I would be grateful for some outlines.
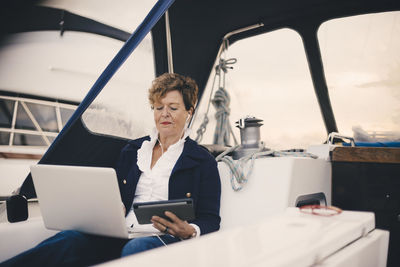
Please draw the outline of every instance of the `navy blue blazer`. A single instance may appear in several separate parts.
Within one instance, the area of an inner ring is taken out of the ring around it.
[[[220,226],[220,218],[219,213],[220,207],[221,185],[216,161],[205,149],[201,147],[194,141],[187,137],[183,150],[172,171],[169,181],[169,199],[179,199],[189,197],[193,199],[195,211],[196,219],[190,222],[198,225],[202,234],[204,234],[218,230]],[[127,145],[122,149],[116,168],[121,196],[123,202],[128,213],[131,208],[137,184],[140,178],[141,172],[137,165],[137,152],[144,140],[151,140],[148,136],[138,139],[129,141]]]

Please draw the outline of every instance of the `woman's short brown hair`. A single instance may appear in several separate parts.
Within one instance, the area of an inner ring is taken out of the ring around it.
[[[154,103],[161,100],[168,92],[176,90],[180,92],[183,98],[183,101],[185,105],[185,109],[188,110],[193,109],[197,101],[198,87],[195,81],[189,77],[174,73],[164,73],[158,77],[152,82],[152,86],[149,90],[149,101],[153,108]]]

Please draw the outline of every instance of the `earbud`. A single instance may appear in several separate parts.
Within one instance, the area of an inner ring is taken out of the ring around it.
[[[186,113],[188,113],[187,120],[186,118],[186,123],[188,123],[191,117],[191,111],[190,110]]]

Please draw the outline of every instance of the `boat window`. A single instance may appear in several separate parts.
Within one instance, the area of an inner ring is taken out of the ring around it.
[[[29,110],[32,114],[35,119],[38,123],[41,129],[44,131],[54,132],[58,132],[57,120],[56,115],[55,107],[32,103],[26,103],[26,105]]]
[[[154,124],[151,109],[148,100],[148,90],[155,75],[155,69],[151,34],[148,34],[117,72],[85,112],[82,116],[83,122],[90,131],[103,134],[135,139],[149,133]]]
[[[14,140],[13,145],[22,146],[46,146],[46,144],[42,137],[39,135],[24,134],[16,133],[14,136]]]
[[[321,144],[326,138],[326,132],[315,94],[301,38],[297,32],[289,29],[282,29],[239,41],[230,46],[224,58],[237,58],[237,62],[226,76],[226,89],[230,95],[230,117],[231,125],[246,115],[251,115],[263,120],[263,126],[261,126],[261,138],[267,147],[274,149],[306,148],[311,144]],[[212,83],[211,77],[199,109],[193,129],[197,130],[207,109],[207,103]],[[201,143],[212,144],[215,125],[215,109],[211,106],[209,116],[210,121],[203,139]],[[239,130],[234,126],[235,137],[240,141]],[[191,135],[196,137],[196,131]]]
[[[17,115],[15,127],[17,129],[36,130],[35,126],[26,110],[21,103],[22,102],[18,102],[17,113]]]
[[[8,128],[11,127],[12,118],[14,106],[14,102],[10,100],[0,99],[0,127]]]
[[[0,145],[9,145],[9,143],[10,133],[6,132],[0,132]]]
[[[62,127],[64,127],[67,122],[72,115],[74,111],[74,109],[60,108],[60,114],[62,123]]]
[[[400,12],[385,12],[331,20],[322,24],[318,32],[318,37],[321,49],[326,78],[332,105],[335,115],[339,132],[345,135],[354,136],[359,141],[390,141],[394,139],[400,140],[400,50]]]

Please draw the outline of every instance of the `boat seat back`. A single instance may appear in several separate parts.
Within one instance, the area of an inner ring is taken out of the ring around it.
[[[0,226],[0,236],[2,241],[0,243],[0,263],[24,251],[33,247],[38,244],[45,239],[57,233],[57,231],[45,229],[43,221],[40,217],[35,217],[30,219],[26,221],[14,223],[2,223]]]
[[[218,165],[221,181],[221,230],[233,227],[246,225],[254,223],[266,217],[282,212],[288,207],[292,207],[296,205],[302,197],[311,194],[322,193],[325,197],[329,206],[331,198],[331,167],[330,162],[322,159],[315,159],[303,157],[271,157],[269,158],[260,158],[255,160],[254,167],[251,175],[247,178],[247,182],[240,191],[233,191],[231,183],[231,174],[228,166],[224,162],[219,162]]]

